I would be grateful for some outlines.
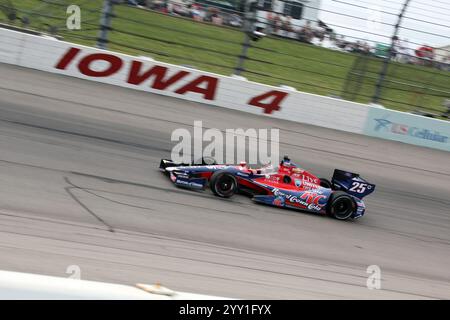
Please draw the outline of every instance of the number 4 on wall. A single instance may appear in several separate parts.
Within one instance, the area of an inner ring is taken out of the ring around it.
[[[284,100],[288,93],[280,91],[273,90],[254,97],[247,103],[250,105],[258,107],[263,108],[265,114],[270,114],[274,111],[277,111],[281,109],[280,103]]]

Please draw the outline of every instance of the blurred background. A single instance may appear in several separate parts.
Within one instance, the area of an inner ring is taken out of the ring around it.
[[[448,120],[450,105],[450,0],[427,1],[423,0],[298,0],[292,1],[270,0],[196,0],[0,0],[0,27],[17,29],[32,33],[44,33],[63,40],[140,56],[147,56],[159,61],[173,63],[226,75],[240,75],[250,80],[272,85],[293,87],[301,91],[364,103],[373,103],[384,107]],[[71,13],[66,10],[71,5],[78,5],[81,10],[81,29],[66,28]]]

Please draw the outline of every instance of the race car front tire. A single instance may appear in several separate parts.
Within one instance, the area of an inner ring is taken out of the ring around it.
[[[231,173],[222,171],[217,171],[211,176],[210,183],[210,187],[213,193],[218,196],[224,198],[228,198],[234,195],[238,188],[237,180]]]
[[[352,216],[356,209],[356,204],[354,200],[351,196],[346,193],[342,191],[334,191],[330,197],[328,204],[328,214],[335,218],[339,220],[347,220]]]

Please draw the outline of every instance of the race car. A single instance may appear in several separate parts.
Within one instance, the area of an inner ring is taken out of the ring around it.
[[[176,186],[191,189],[204,190],[208,186],[217,197],[228,198],[238,193],[250,195],[255,202],[274,206],[301,210],[324,215],[328,215],[340,220],[357,219],[364,215],[366,207],[362,198],[374,192],[375,186],[362,178],[358,174],[336,169],[331,180],[320,178],[301,168],[291,161],[288,156],[285,156],[276,170],[271,164],[256,168],[250,168],[245,161],[237,165],[224,165],[218,164],[213,160],[202,159],[201,165],[175,163],[168,159],[162,159],[159,167],[161,171],[167,174]]]

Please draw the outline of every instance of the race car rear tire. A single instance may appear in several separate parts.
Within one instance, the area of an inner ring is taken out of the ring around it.
[[[320,178],[319,181],[320,179],[320,186],[326,188],[332,189],[332,184],[329,180],[324,178]]]
[[[238,186],[236,178],[232,174],[228,172],[221,171],[217,171],[211,176],[210,183],[210,187],[213,193],[218,196],[224,198],[228,198],[232,196],[237,192]]]
[[[334,191],[330,197],[328,204],[328,214],[335,218],[339,220],[347,220],[352,216],[356,209],[356,204],[351,196],[342,191]]]

